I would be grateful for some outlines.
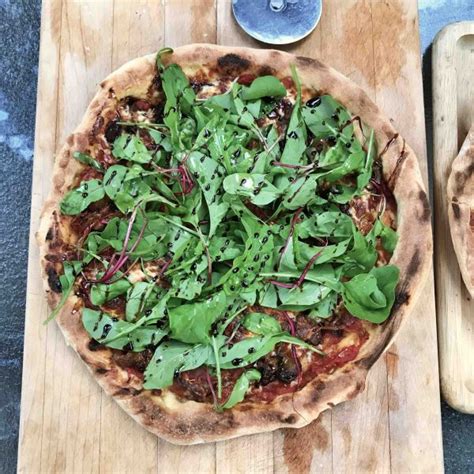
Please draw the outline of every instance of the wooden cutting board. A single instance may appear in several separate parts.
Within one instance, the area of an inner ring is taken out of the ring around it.
[[[233,21],[230,0],[43,0],[29,267],[19,453],[19,472],[203,472],[208,473],[305,472],[441,472],[443,468],[434,293],[433,277],[429,278],[420,302],[396,341],[372,369],[365,392],[356,399],[323,414],[316,422],[300,430],[285,430],[213,444],[179,448],[156,438],[141,428],[101,391],[73,351],[67,347],[56,325],[42,326],[47,310],[41,283],[37,249],[34,238],[42,203],[49,189],[54,155],[81,118],[101,79],[127,60],[156,50],[164,45],[175,46],[195,42],[215,42],[228,45],[264,47],[245,35]],[[427,169],[417,9],[415,0],[326,0],[320,24],[309,38],[285,49],[300,54],[321,58],[364,87],[381,108],[387,112],[417,154],[426,180]]]
[[[463,22],[450,25],[442,30],[435,41],[433,49],[434,172],[435,216],[435,268],[437,287],[436,293],[439,335],[441,385],[444,397],[453,408],[468,413],[474,414],[474,304],[462,281],[450,234],[447,212],[448,206],[446,191],[447,179],[451,170],[451,165],[474,122],[474,22]]]

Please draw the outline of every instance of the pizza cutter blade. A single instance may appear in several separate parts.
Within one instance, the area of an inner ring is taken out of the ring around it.
[[[322,7],[322,0],[232,0],[232,7],[234,16],[239,25],[252,37],[263,42],[273,44],[287,44],[295,42],[307,36],[313,31],[320,19]]]

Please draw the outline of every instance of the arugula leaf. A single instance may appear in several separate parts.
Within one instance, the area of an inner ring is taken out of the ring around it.
[[[278,299],[276,287],[269,283],[264,290],[263,288],[259,293],[259,302],[261,306],[271,308],[278,308]]]
[[[99,306],[112,299],[127,292],[127,291],[131,286],[130,282],[126,279],[121,279],[117,281],[110,284],[96,284],[92,285],[90,293],[90,299],[93,304]]]
[[[186,260],[186,265],[181,265],[181,271],[171,276],[172,291],[175,296],[189,301],[200,295],[207,279],[207,270],[208,264],[206,256],[202,254],[197,258],[192,257]],[[193,248],[191,246],[190,250],[195,253]]]
[[[150,128],[148,131],[149,134],[156,144],[161,146],[166,152],[168,152],[172,151],[172,148],[169,136],[161,131]]]
[[[252,203],[260,206],[264,206],[276,200],[281,193],[281,192],[266,179],[265,175],[259,174],[236,173],[227,176],[223,182],[223,187],[228,194],[248,197]]]
[[[194,344],[199,343],[209,344],[211,341],[210,334],[211,326],[223,313],[226,306],[226,297],[225,293],[221,291],[204,301],[180,306],[169,310],[169,317],[171,333],[172,338],[182,342]]]
[[[121,350],[131,350],[135,352],[140,352],[151,346],[157,345],[168,333],[167,328],[158,328],[155,326],[145,326],[138,323],[131,323],[111,316],[105,313],[93,310],[85,307],[82,314],[82,321],[86,330],[93,339],[108,347]]]
[[[315,137],[315,138],[320,139],[326,138],[334,136],[334,130],[345,124],[350,120],[350,116],[346,109],[329,95],[324,95],[320,97],[310,100],[305,107],[302,108],[302,115],[307,126]],[[351,137],[353,133],[353,126],[350,124],[344,128],[343,133],[346,137]]]
[[[282,329],[280,323],[274,318],[264,313],[253,312],[246,315],[241,324],[248,330],[255,334],[264,335],[281,333]]]
[[[255,285],[258,284],[259,277],[259,273],[271,268],[273,264],[272,253],[274,240],[271,228],[269,226],[260,224],[256,219],[247,215],[242,217],[242,223],[246,228],[247,236],[244,253],[240,256],[234,259],[232,267],[222,279],[225,292],[229,295],[237,295],[243,287],[247,292],[256,289]]]
[[[141,281],[128,288],[125,314],[126,320],[132,322],[136,320],[141,313],[155,302],[155,299],[148,301],[152,294],[154,292],[158,291],[155,281],[147,282],[143,282]]]
[[[114,142],[112,153],[116,158],[143,164],[149,163],[153,158],[149,151],[139,137],[135,135],[121,134]]]
[[[327,211],[325,212],[317,213],[297,224],[300,238],[305,239],[309,237],[325,238],[327,237],[336,242],[350,238],[353,234],[353,224],[352,219],[348,215],[338,211]]]
[[[219,189],[222,182],[225,171],[217,162],[210,158],[199,152],[192,152],[189,156],[187,164],[197,181],[203,194],[209,209],[210,220],[209,239],[213,236],[218,226],[226,214],[229,208],[228,203],[220,201],[219,194]]]
[[[398,235],[395,230],[387,226],[383,226],[380,235],[382,242],[383,247],[389,252],[392,253],[394,252],[398,241]]]
[[[176,372],[191,370],[205,364],[212,356],[212,349],[208,346],[200,344],[194,346],[175,341],[168,341],[159,345],[145,371],[143,388],[148,389],[164,389],[171,385]]]
[[[293,337],[286,333],[280,333],[246,338],[232,345],[232,347],[227,346],[223,346],[220,351],[220,364],[222,369],[228,369],[240,367],[244,367],[253,363],[273,350],[277,343],[283,343],[293,344],[321,354],[321,351],[297,338]]]
[[[343,255],[342,260],[346,262],[343,272],[345,276],[353,276],[359,273],[367,272],[374,266],[377,259],[377,253],[372,243],[361,234],[354,226],[353,229],[353,240],[352,247]]]
[[[377,220],[374,225],[370,232],[366,236],[367,241],[374,245],[376,241],[376,236],[381,238],[383,248],[389,252],[393,253],[397,244],[398,240],[398,234],[393,229],[389,227],[384,225],[380,220]]]
[[[43,324],[46,324],[52,320],[58,315],[60,311],[64,306],[72,292],[77,275],[81,272],[83,266],[83,262],[79,261],[67,261],[63,263],[64,274],[59,277],[59,280],[61,285],[62,295],[60,301],[48,317]]]
[[[367,153],[363,171],[358,175],[357,180],[357,192],[360,194],[362,191],[368,184],[371,178],[372,174],[373,163],[377,153],[375,139],[375,135],[374,130],[371,130],[368,145]]]
[[[277,290],[281,304],[278,308],[292,310],[298,310],[298,306],[311,306],[322,301],[331,291],[331,289],[325,286],[311,282],[305,282],[299,287],[290,289],[279,287]]]
[[[315,194],[318,184],[319,175],[310,175],[304,178],[300,177],[292,182],[285,191],[284,199],[282,202],[282,206],[291,210],[295,210],[306,205],[310,205],[317,199]]]
[[[379,324],[383,322],[389,317],[395,298],[395,288],[398,282],[399,276],[399,268],[393,265],[373,268],[369,273],[357,275],[347,282],[343,283],[343,290],[342,295],[344,304],[347,309],[353,316]]]
[[[328,318],[332,316],[332,313],[336,305],[338,297],[338,293],[336,291],[332,291],[325,297],[320,301],[314,305],[313,305],[308,314],[309,318]]]
[[[255,369],[250,369],[242,374],[237,380],[229,397],[226,402],[222,404],[220,408],[225,409],[229,409],[239,403],[244,399],[245,395],[249,388],[251,382],[260,381],[261,375],[259,371]]]
[[[280,81],[276,77],[272,76],[262,76],[256,78],[249,87],[242,88],[241,94],[242,100],[249,101],[266,97],[278,97],[278,98],[286,96],[287,92],[286,89]]]
[[[114,165],[109,167],[104,177],[104,190],[108,197],[113,200],[120,211],[126,214],[132,210],[139,201],[152,193],[151,189],[141,178],[141,174],[142,168],[138,166],[128,167],[121,165]]]
[[[330,183],[334,182],[362,168],[364,164],[365,154],[362,149],[350,154],[349,155],[341,154],[341,164],[334,168],[328,171],[323,174],[321,174],[321,178]],[[335,148],[330,149],[335,151]]]
[[[60,209],[62,214],[67,215],[78,215],[88,207],[92,203],[103,199],[105,194],[103,185],[101,180],[94,179],[92,180],[84,181],[76,188],[68,192],[60,202]]]
[[[299,87],[297,98],[294,106],[292,112],[286,133],[286,142],[280,159],[281,163],[293,165],[297,165],[301,163],[301,160],[307,147],[306,145],[307,135],[306,125],[303,119],[301,100],[301,91]]]
[[[103,172],[105,171],[102,165],[96,160],[89,155],[77,151],[73,153],[73,158],[80,162],[81,163],[91,167],[97,170],[98,171]]]

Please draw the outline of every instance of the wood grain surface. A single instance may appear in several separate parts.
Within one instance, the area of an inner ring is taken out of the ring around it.
[[[433,87],[434,143],[435,249],[435,268],[437,287],[437,303],[440,357],[441,387],[446,401],[455,409],[468,413],[474,414],[474,305],[463,283],[453,246],[449,229],[447,210],[448,206],[446,191],[447,180],[451,170],[451,165],[474,122],[474,22],[461,22],[447,27],[442,30],[435,41],[433,51]]]
[[[43,293],[34,234],[38,224],[40,210],[49,188],[54,156],[82,116],[101,79],[125,61],[156,50],[163,45],[176,46],[192,42],[207,42],[240,46],[267,47],[246,36],[233,21],[230,0],[44,0],[43,4],[33,190],[22,402],[18,468],[20,472],[96,472],[231,473],[443,472],[433,277],[429,279],[419,304],[401,332],[396,342],[375,365],[369,376],[365,392],[357,398],[321,415],[314,423],[300,430],[284,430],[213,444],[188,447],[177,447],[156,438],[140,427],[101,391],[73,351],[67,347],[56,325],[41,325],[48,312]],[[325,0],[320,24],[308,38],[284,50],[322,59],[362,85],[387,114],[417,153],[426,180],[427,173],[422,89],[416,0]]]

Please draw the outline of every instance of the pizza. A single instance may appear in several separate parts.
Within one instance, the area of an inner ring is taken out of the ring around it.
[[[83,119],[56,159],[51,192],[45,205],[38,235],[46,292],[52,311],[48,320],[56,319],[67,341],[82,358],[100,385],[138,422],[156,435],[178,444],[209,442],[286,427],[303,427],[323,411],[362,392],[367,372],[393,339],[414,302],[430,267],[432,248],[429,205],[415,154],[363,91],[344,76],[316,60],[276,51],[201,45],[190,45],[140,58],[125,64],[102,82]]]
[[[474,297],[474,173],[474,126],[472,126],[458,155],[453,162],[451,171],[447,185],[448,207],[448,215],[452,240],[455,251],[463,279],[466,287],[471,297]]]

